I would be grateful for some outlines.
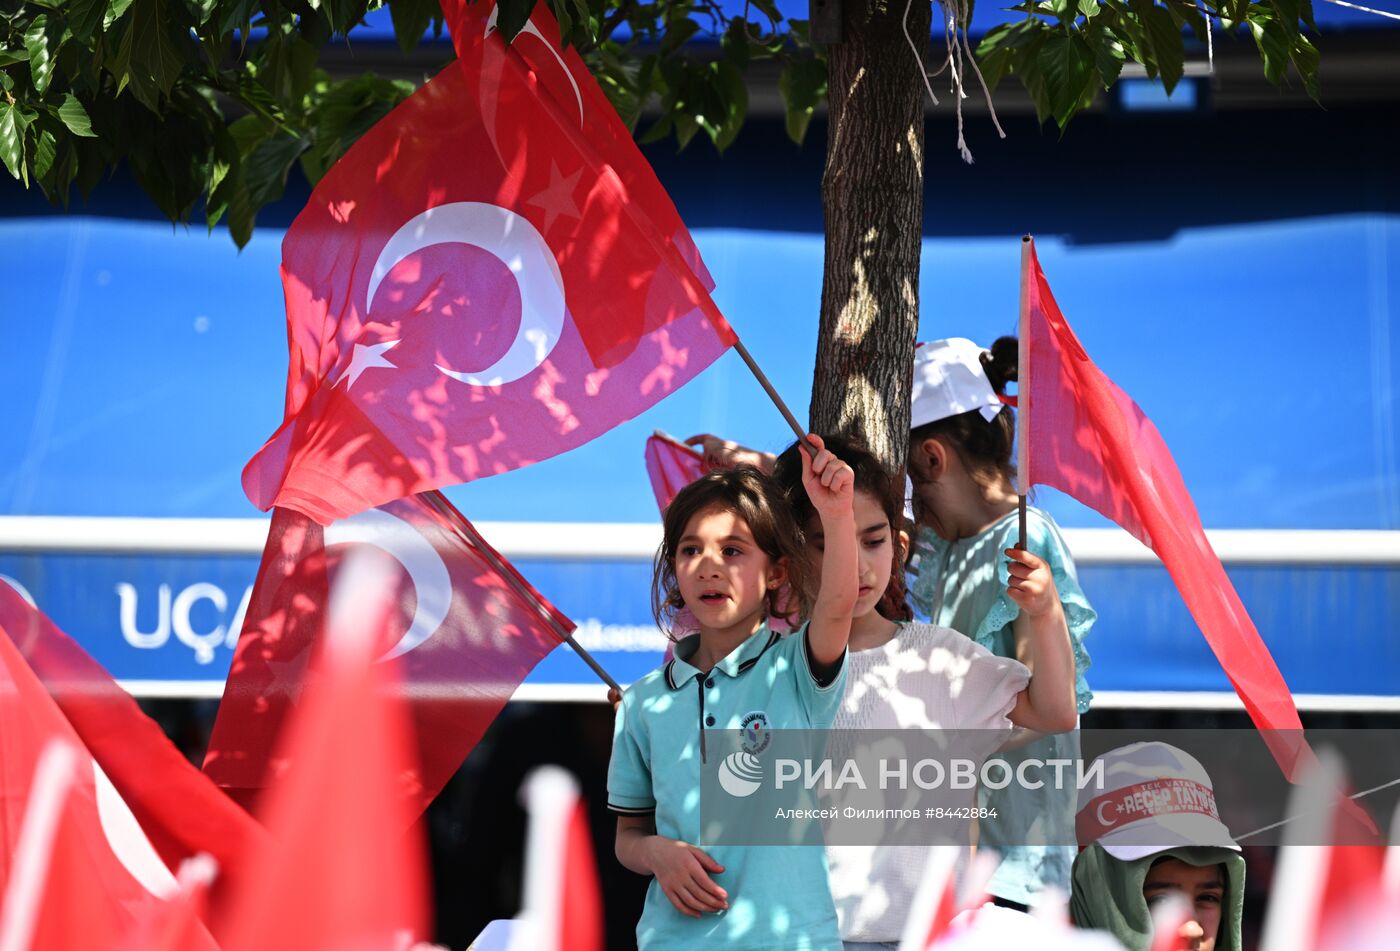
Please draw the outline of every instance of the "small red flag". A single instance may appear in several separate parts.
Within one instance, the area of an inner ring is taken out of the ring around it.
[[[232,883],[233,898],[215,924],[223,951],[330,951],[408,948],[426,935],[429,901],[425,850],[412,806],[401,794],[402,775],[413,770],[411,727],[397,687],[396,661],[380,662],[380,637],[394,608],[389,589],[397,583],[388,567],[363,551],[352,554],[337,581],[315,676],[289,721],[280,754],[292,765],[258,806],[272,841],[247,863]]]
[[[177,891],[176,881],[126,805],[4,631],[0,630],[0,807],[0,947],[8,951],[97,951],[114,948]],[[201,928],[194,931],[189,949],[213,948],[212,941]]]
[[[1037,483],[1059,488],[1120,525],[1159,555],[1205,638],[1284,773],[1291,781],[1299,764],[1311,757],[1290,691],[1206,537],[1193,502],[1165,442],[1141,409],[1094,365],[1060,311],[1028,239],[1023,252],[1018,425],[1019,473],[1023,489]]]
[[[545,7],[537,5],[518,44],[508,48],[496,28],[493,2],[444,6],[459,58],[366,133],[323,178],[284,239],[282,272],[289,326],[290,366],[284,423],[244,470],[244,489],[258,508],[293,507],[323,524],[409,494],[480,478],[536,462],[582,444],[651,406],[711,363],[737,340],[708,294],[712,284],[674,207],[573,49],[559,54],[556,29]]]
[[[704,475],[706,470],[702,453],[657,430],[647,441],[645,448],[645,463],[659,510],[663,514],[673,498],[682,488]]]
[[[351,551],[371,551],[388,563],[395,581],[384,591],[391,608],[379,637],[379,656],[399,661],[414,735],[420,738],[416,766],[400,776],[400,790],[420,813],[450,778],[533,667],[574,629],[573,623],[536,592],[438,492],[401,499],[325,527],[291,510],[275,510],[267,543],[212,734],[203,770],[238,800],[247,802],[289,765],[275,754],[283,721],[300,696],[322,639],[332,582],[343,559]]]
[[[172,874],[188,859],[202,852],[211,855],[225,871],[236,868],[264,834],[262,827],[186,759],[160,728],[95,660],[8,585],[0,582],[0,625],[93,758],[134,817]]]
[[[543,951],[602,951],[604,935],[602,899],[585,804],[572,777],[559,767],[545,766],[528,775],[522,794],[529,813],[523,905],[518,926],[524,933],[517,945]]]
[[[1364,824],[1355,818],[1360,805],[1347,794],[1347,780],[1341,758],[1325,749],[1305,771],[1285,810],[1284,840],[1279,852],[1260,944],[1261,951],[1309,951],[1364,947],[1354,933],[1376,909],[1388,906],[1383,873],[1386,852],[1367,816]]]

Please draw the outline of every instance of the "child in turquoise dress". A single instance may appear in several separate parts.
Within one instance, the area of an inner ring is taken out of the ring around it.
[[[931,623],[959,630],[996,655],[1027,660],[1023,612],[1008,595],[1004,550],[1017,546],[1018,497],[1013,484],[1012,452],[1015,432],[1013,413],[1002,397],[1006,382],[1016,376],[1017,340],[1001,337],[989,353],[966,339],[954,338],[922,345],[916,353],[911,408],[911,431],[907,471],[914,488],[912,503],[918,527],[914,543],[915,575],[910,598]],[[1047,884],[1068,893],[1075,848],[1069,845],[1029,845],[1033,842],[1073,842],[1073,790],[1027,790],[1013,784],[1002,790],[981,790],[982,805],[997,808],[1000,821],[984,826],[980,846],[998,850],[1003,860],[987,889],[1005,904],[1026,905]],[[1080,587],[1072,558],[1055,521],[1039,509],[1028,508],[1026,549],[1049,564],[1062,607],[1075,662],[1075,699],[1080,714],[1087,710],[1092,696],[1084,676],[1090,660],[1082,642],[1097,617]],[[1006,758],[1079,758],[1076,734],[1052,734],[1006,754]]]

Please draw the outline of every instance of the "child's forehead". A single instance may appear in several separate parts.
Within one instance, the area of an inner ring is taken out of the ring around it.
[[[714,504],[699,510],[690,517],[683,529],[682,537],[695,536],[703,534],[710,535],[752,537],[752,532],[747,521],[737,511],[721,504]]]

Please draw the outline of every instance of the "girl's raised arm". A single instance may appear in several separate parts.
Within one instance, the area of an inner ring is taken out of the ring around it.
[[[847,646],[859,585],[859,552],[853,511],[854,475],[851,468],[825,449],[821,437],[809,433],[808,440],[818,451],[813,459],[805,447],[801,448],[804,487],[819,517],[824,537],[824,550],[819,590],[812,610],[807,636],[815,675],[826,676],[838,664]]]

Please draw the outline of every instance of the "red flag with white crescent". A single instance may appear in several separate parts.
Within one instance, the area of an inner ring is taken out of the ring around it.
[[[122,947],[121,942],[179,892],[176,879],[127,805],[25,661],[4,628],[0,629],[0,808],[0,947],[22,951],[97,951]],[[207,932],[196,921],[188,932],[190,949],[215,948]]]
[[[258,813],[270,832],[270,842],[234,877],[231,900],[216,916],[215,931],[223,951],[345,951],[349,949],[410,949],[428,935],[431,907],[425,842],[412,805],[401,794],[402,776],[413,771],[413,749],[407,709],[397,688],[398,660],[383,662],[380,638],[394,609],[392,568],[361,547],[351,552],[338,576],[328,611],[327,628],[314,663],[317,672],[278,742],[290,767],[258,804]]]
[[[508,48],[494,25],[494,3],[444,6],[460,57],[365,134],[323,178],[284,239],[282,268],[291,355],[284,423],[244,470],[244,488],[254,505],[294,508],[323,524],[407,495],[515,469],[571,449],[636,415],[692,378],[737,340],[708,293],[712,283],[674,207],[575,52],[559,53],[556,29],[545,6],[538,5],[517,44]]]
[[[105,669],[11,587],[0,581],[0,626],[100,769],[103,781],[121,800],[172,874],[188,859],[207,852],[225,872],[238,866],[264,835],[263,828],[194,766]]]
[[[332,584],[344,559],[352,552],[367,552],[387,563],[395,583],[384,592],[391,605],[379,637],[379,658],[397,661],[417,744],[417,763],[400,776],[400,792],[421,812],[452,776],[534,665],[573,631],[574,624],[547,601],[437,492],[407,497],[323,527],[301,513],[279,508],[274,512],[267,543],[210,740],[204,773],[245,804],[286,770],[288,762],[276,752],[279,734],[313,671],[312,661],[322,645]]]

